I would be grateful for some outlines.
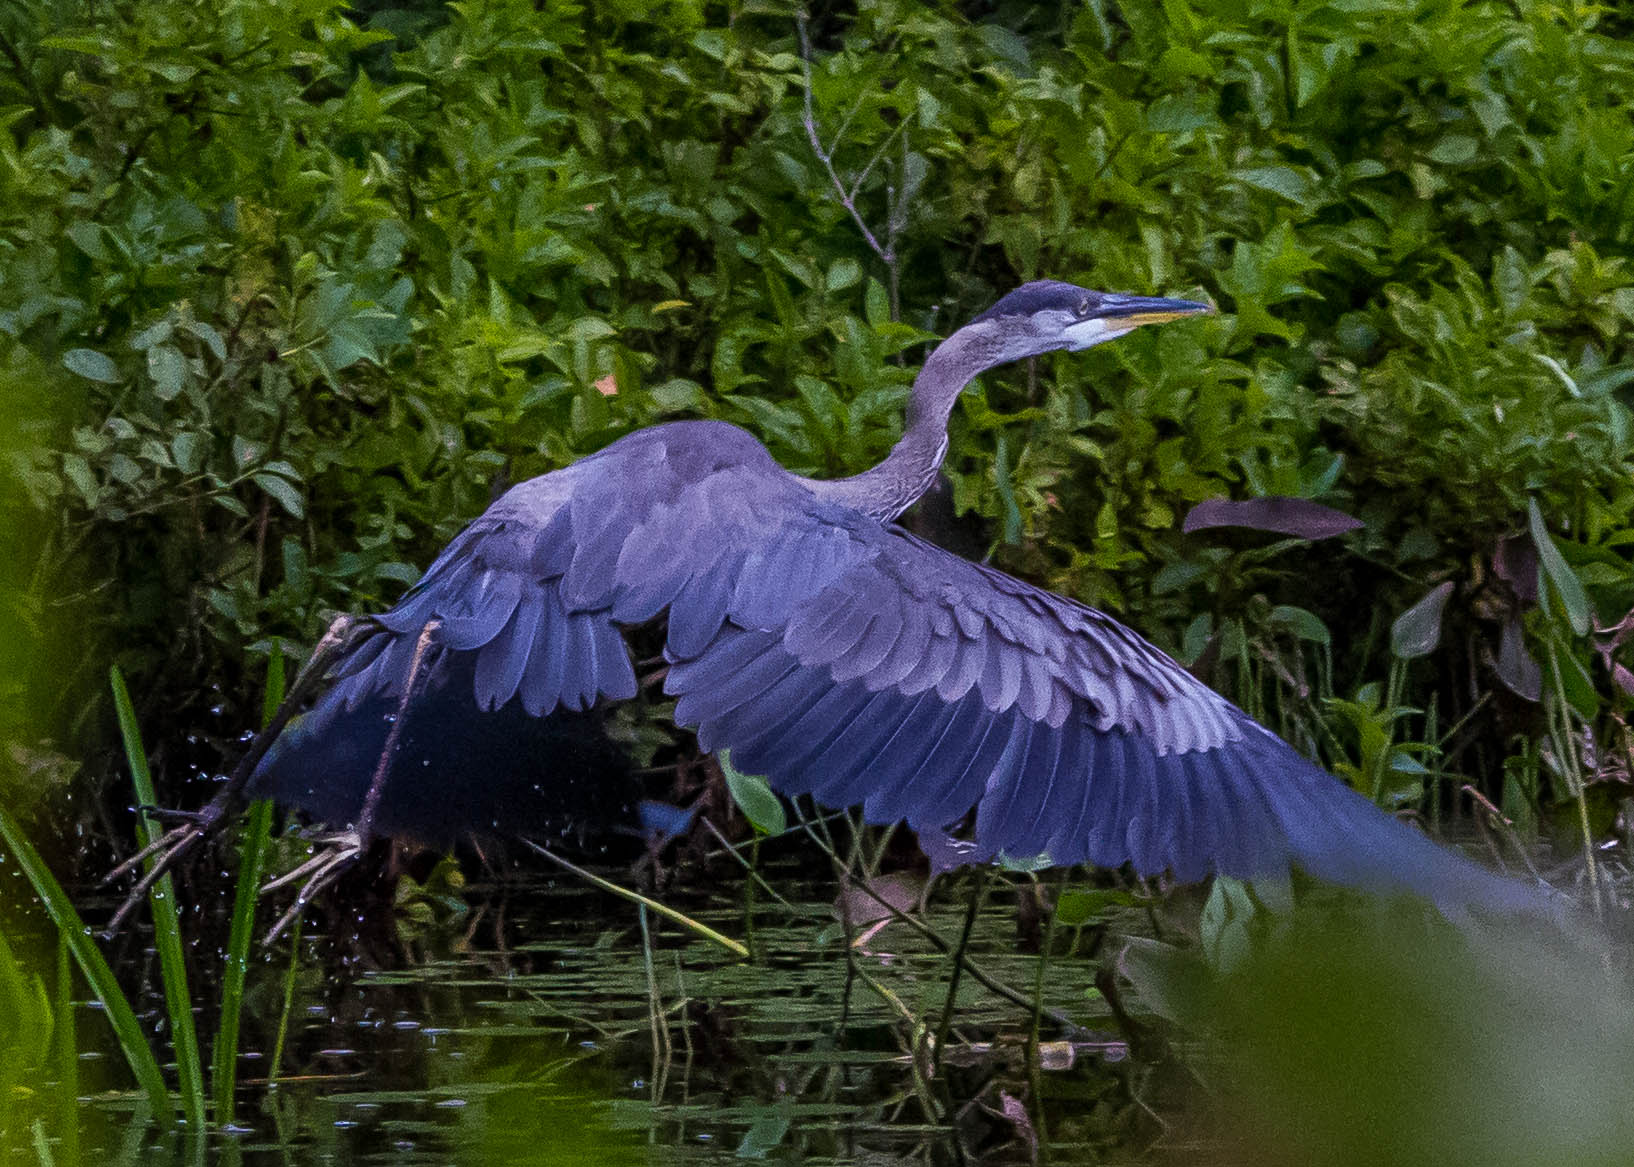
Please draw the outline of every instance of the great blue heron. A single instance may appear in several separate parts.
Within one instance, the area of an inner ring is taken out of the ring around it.
[[[1447,913],[1533,910],[1544,898],[1537,890],[1492,873],[1385,813],[1274,736],[1140,637],[1103,613],[926,544],[892,523],[934,481],[947,447],[947,420],[960,393],[984,369],[1055,350],[1083,350],[1143,326],[1209,311],[1191,301],[1101,293],[1046,280],[1015,289],[935,348],[915,381],[903,436],[882,463],[854,477],[817,481],[786,472],[748,432],[719,421],[682,421],[638,431],[567,467],[516,485],[455,538],[406,597],[339,661],[329,692],[270,749],[250,787],[367,834],[400,830],[394,806],[415,804],[451,833],[511,829],[507,808],[482,793],[493,762],[446,765],[499,739],[548,752],[543,734],[638,693],[624,630],[666,615],[664,689],[704,750],[730,749],[737,769],[766,775],[776,789],[836,808],[860,804],[868,821],[942,830],[974,813],[973,859],[1035,855],[1193,882],[1215,872],[1253,881],[1297,867],[1325,881],[1423,895]],[[595,753],[568,766],[583,784],[614,759]],[[553,757],[525,758],[548,789]],[[412,782],[414,797],[381,796]]]

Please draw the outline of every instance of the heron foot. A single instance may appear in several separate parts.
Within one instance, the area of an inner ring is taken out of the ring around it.
[[[294,900],[262,939],[262,945],[270,945],[294,922],[304,908],[323,891],[334,884],[360,858],[367,845],[360,832],[353,830],[320,837],[313,856],[290,871],[263,885],[259,895],[305,880]]]
[[[158,881],[242,810],[247,801],[245,790],[262,757],[308,695],[322,681],[331,666],[377,625],[373,618],[342,615],[334,619],[287,692],[278,710],[251,744],[216,797],[197,813],[141,806],[140,813],[158,818],[183,820],[111,870],[99,883],[104,887],[149,864],[99,935],[111,940]]]
[[[197,812],[171,812],[162,817],[178,817],[185,820],[159,836],[107,873],[98,886],[106,886],[147,864],[147,868],[133,886],[100,933],[102,939],[110,939],[116,935],[130,915],[149,893],[155,884],[209,837],[219,831],[230,816],[233,800],[230,796],[217,798]],[[142,807],[141,814],[152,814],[154,808]]]

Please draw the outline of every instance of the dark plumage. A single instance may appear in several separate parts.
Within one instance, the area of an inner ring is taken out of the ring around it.
[[[626,757],[607,736],[600,711],[557,710],[549,717],[530,716],[515,697],[495,711],[480,710],[472,701],[476,653],[441,652],[431,661],[389,761],[388,781],[371,823],[374,832],[445,849],[469,835],[550,837],[614,823],[634,824],[639,794]],[[271,756],[257,772],[255,792],[339,827],[356,823],[387,740],[398,702],[381,691],[366,693],[349,709],[337,686],[312,712],[288,725]],[[377,634],[375,640],[390,643],[390,634]]]
[[[537,754],[541,792],[562,781],[555,746],[527,729],[582,720],[599,703],[633,697],[637,683],[620,630],[667,614],[667,692],[677,698],[676,717],[709,750],[731,748],[738,768],[766,774],[779,790],[835,806],[860,804],[869,820],[946,829],[975,809],[976,858],[1047,853],[1055,863],[1090,863],[1194,880],[1216,872],[1252,879],[1299,869],[1339,883],[1424,895],[1446,911],[1530,909],[1544,902],[1535,890],[1492,874],[1380,811],[1248,718],[1144,640],[1104,614],[918,540],[890,522],[936,473],[952,401],[979,369],[1029,353],[1084,346],[1202,305],[1104,295],[1053,282],[1014,291],[936,350],[917,382],[908,431],[886,462],[856,478],[819,483],[786,473],[751,435],[724,422],[680,422],[637,432],[570,466],[514,487],[452,542],[371,639],[342,666],[328,695],[266,755],[254,785],[332,821],[355,817],[423,625],[439,620],[434,693],[409,703],[404,741],[429,717],[440,727],[488,725],[480,734],[453,729],[412,779],[414,801],[439,804],[449,831],[522,826],[493,787]],[[374,826],[389,833],[404,776],[395,760]]]

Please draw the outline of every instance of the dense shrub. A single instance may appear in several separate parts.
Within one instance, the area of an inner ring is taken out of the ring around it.
[[[381,608],[496,490],[665,417],[704,414],[746,424],[793,470],[824,475],[861,468],[887,449],[921,347],[1020,280],[1044,274],[1114,289],[1208,295],[1223,315],[990,378],[957,415],[949,471],[958,507],[990,519],[997,558],[1043,582],[1115,610],[1188,659],[1205,653],[1228,690],[1359,776],[1386,766],[1416,789],[1414,751],[1367,755],[1402,735],[1401,707],[1437,702],[1443,728],[1522,668],[1498,629],[1517,624],[1529,587],[1495,582],[1488,565],[1501,537],[1523,533],[1534,497],[1608,624],[1634,603],[1623,547],[1634,537],[1627,406],[1634,310],[1634,49],[1594,6],[1454,0],[1047,5],[878,3],[817,13],[803,43],[792,4],[572,4],[501,0],[352,10],[334,0],[66,4],[19,0],[0,11],[0,371],[18,416],[5,470],[36,530],[9,601],[30,629],[71,612],[74,651],[47,676],[57,708],[27,707],[26,741],[67,734],[71,756],[105,717],[96,688],[117,652],[165,733],[245,727],[243,645],[310,642],[328,609]],[[1459,763],[1498,793],[1504,732],[1553,726],[1553,767],[1620,732],[1618,691],[1594,652],[1567,582],[1524,626],[1556,715],[1546,723],[1506,698]],[[1340,551],[1180,534],[1178,521],[1196,501],[1226,495],[1303,495],[1351,510],[1369,524]],[[1384,629],[1442,579],[1460,584],[1433,667],[1375,694],[1387,670]],[[1327,707],[1327,667],[1353,702]]]

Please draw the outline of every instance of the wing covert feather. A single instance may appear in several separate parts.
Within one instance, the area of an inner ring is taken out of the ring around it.
[[[338,702],[398,693],[422,628],[436,620],[439,648],[457,657],[479,707],[496,710],[515,698],[534,717],[634,696],[637,682],[620,629],[668,613],[666,689],[704,749],[735,748],[742,767],[767,774],[780,790],[863,807],[869,818],[942,830],[975,811],[975,859],[1047,850],[1055,863],[1131,864],[1142,876],[1168,871],[1189,880],[1214,871],[1251,879],[1283,872],[1292,864],[1339,882],[1417,891],[1436,901],[1517,906],[1531,891],[1494,877],[1384,814],[1254,723],[1156,648],[1103,613],[950,554],[818,497],[780,469],[747,433],[705,421],[643,430],[570,467],[517,486],[460,534],[381,624],[388,631],[336,670]]]

